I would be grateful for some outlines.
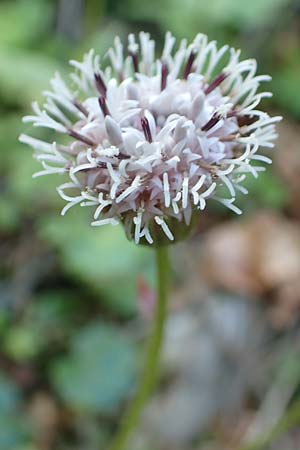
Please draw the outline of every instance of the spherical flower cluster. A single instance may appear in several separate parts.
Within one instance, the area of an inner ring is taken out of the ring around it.
[[[57,72],[51,82],[51,90],[43,92],[46,99],[42,109],[33,102],[34,115],[24,117],[24,122],[32,122],[34,126],[48,128],[68,137],[62,143],[56,142],[48,143],[23,134],[19,139],[34,148],[36,158],[44,168],[34,176],[59,173],[68,175],[69,181],[57,187],[58,194],[67,202],[61,214],[76,205],[93,207],[94,226],[123,224],[129,237],[133,237],[136,243],[156,243],[161,235],[173,242],[178,227],[189,227],[192,217],[205,209],[208,199],[214,199],[238,214],[242,212],[234,204],[237,192],[248,193],[241,184],[248,173],[256,177],[264,168],[261,163],[271,163],[271,158],[258,154],[259,147],[272,148],[276,137],[275,124],[281,119],[256,109],[262,98],[272,96],[269,92],[257,93],[260,83],[271,80],[268,75],[256,75],[257,63],[252,59],[239,61],[240,51],[226,46],[218,48],[215,41],[209,42],[205,35],[199,34],[190,45],[183,39],[175,51],[175,38],[167,32],[161,58],[155,59],[155,43],[147,33],[141,32],[137,41],[134,35],[129,35],[126,52],[118,37],[108,53],[108,62],[103,64],[93,50],[84,56],[83,62],[69,61],[74,68],[69,88]]]

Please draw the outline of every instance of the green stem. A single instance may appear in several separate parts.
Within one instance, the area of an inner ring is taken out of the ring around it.
[[[169,274],[170,270],[169,266],[168,249],[167,247],[156,248],[157,284],[157,297],[153,322],[153,331],[149,339],[145,365],[142,374],[139,388],[135,398],[127,411],[120,430],[109,450],[123,450],[131,434],[137,426],[144,407],[147,400],[155,386],[158,372],[159,361],[163,339],[164,327],[166,317],[169,282]]]

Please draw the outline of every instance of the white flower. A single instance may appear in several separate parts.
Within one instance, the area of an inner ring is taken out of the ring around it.
[[[141,242],[154,243],[159,229],[171,242],[176,238],[173,227],[176,222],[189,225],[193,213],[204,209],[209,199],[217,200],[237,214],[242,213],[234,204],[236,192],[248,193],[241,183],[249,173],[256,177],[265,167],[256,164],[271,162],[270,158],[258,154],[259,148],[271,149],[276,136],[275,123],[282,119],[256,109],[262,98],[271,96],[270,92],[257,92],[261,82],[270,81],[270,76],[256,75],[256,60],[239,61],[240,52],[226,46],[219,49],[215,41],[208,42],[206,35],[198,34],[190,45],[183,39],[175,51],[175,37],[167,33],[161,58],[155,59],[155,44],[148,34],[141,32],[137,41],[134,35],[129,35],[127,52],[117,37],[113,48],[108,51],[109,65],[104,69],[99,57],[90,50],[82,62],[70,61],[75,70],[71,75],[74,93],[57,73],[51,82],[52,90],[44,92],[46,101],[42,109],[37,103],[33,104],[34,115],[25,117],[23,122],[32,122],[35,127],[44,127],[69,136],[69,145],[54,143],[47,143],[26,135],[21,135],[20,140],[34,148],[36,157],[44,167],[37,175],[60,173],[69,175],[69,181],[58,187],[58,192],[67,203],[62,212],[77,204],[94,208],[94,226],[123,223],[128,236],[132,236],[137,244]],[[219,197],[218,189],[222,185],[228,192],[228,198]],[[222,70],[218,72],[220,61],[224,61]]]

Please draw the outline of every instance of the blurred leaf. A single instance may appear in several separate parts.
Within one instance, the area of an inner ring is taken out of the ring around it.
[[[19,406],[20,400],[20,395],[16,386],[3,375],[2,375],[0,371],[0,415],[9,414],[16,411]]]
[[[8,195],[6,196],[3,195],[0,199],[0,230],[3,231],[10,232],[16,229],[17,226],[20,220],[20,216],[17,208],[14,202]]]
[[[17,0],[13,1],[3,1],[0,5],[0,47],[15,46],[23,47],[36,41],[43,34],[52,21],[52,6],[50,2],[43,0]]]
[[[248,176],[244,184],[249,191],[249,196],[241,196],[238,201],[242,206],[243,209],[247,210],[253,203],[255,207],[263,207],[275,209],[281,209],[286,205],[288,197],[287,191],[284,185],[277,176],[273,173],[271,169],[268,167],[266,171],[261,173],[256,180],[254,177]]]
[[[162,25],[163,30],[174,30],[177,36],[191,38],[201,30],[201,32],[212,33],[216,37],[216,33],[224,32],[226,26],[232,26],[236,29],[242,30],[246,27],[251,27],[256,29],[260,26],[266,26],[267,23],[272,23],[281,8],[287,4],[289,0],[254,0],[251,2],[240,2],[236,0],[211,0],[207,8],[207,0],[187,0],[183,2],[180,0],[167,0],[163,2],[156,0],[149,2],[145,0],[129,0],[125,2],[120,2],[119,11],[124,17],[134,19],[138,21],[154,21]]]
[[[5,335],[8,327],[9,327],[10,323],[10,316],[6,308],[5,310],[1,304],[0,313],[0,340],[2,340],[4,335]],[[2,290],[3,288],[0,283],[0,292],[2,295]],[[0,276],[2,275],[0,271]]]
[[[86,313],[85,305],[81,302],[79,297],[76,297],[76,293],[68,290],[49,291],[36,295],[33,302],[27,308],[23,322],[26,327],[31,327],[34,323],[35,334],[40,337],[39,347],[35,346],[37,351],[44,350],[45,348],[57,343],[65,345],[67,339],[72,332],[76,319],[81,318],[83,313]]]
[[[278,70],[274,72],[273,78],[273,82],[274,98],[277,104],[293,115],[296,119],[300,117],[300,92],[299,88],[300,68],[300,64],[298,59],[293,59],[292,63],[283,64]]]
[[[107,6],[107,0],[88,0],[90,1],[86,2],[85,9],[85,23],[86,29],[90,32],[91,28],[92,29],[98,28],[100,21],[103,17],[105,13]]]
[[[40,165],[33,159],[31,150],[27,147],[17,142],[17,136],[11,133],[19,132],[21,122],[16,123],[14,117],[0,124],[0,176],[3,176],[4,188],[0,200],[0,229],[8,232],[12,232],[20,225],[23,213],[28,217],[35,217],[39,211],[48,210],[52,207],[59,207],[60,201],[56,191],[56,187],[60,182],[60,176],[42,177],[37,180],[33,179],[32,175],[40,169]],[[2,136],[7,136],[7,144],[3,144],[5,140]],[[7,127],[7,133],[5,133],[5,124]]]
[[[13,149],[18,145],[18,137],[21,133],[24,128],[21,119],[20,114],[14,114],[7,114],[0,117],[0,170],[6,174],[12,165],[17,163],[16,159],[16,154]]]
[[[282,209],[287,204],[288,196],[288,192],[284,185],[276,175],[272,171],[269,166],[266,171],[259,174],[258,178],[255,178],[249,174],[241,185],[248,189],[248,196],[237,192],[237,198],[235,204],[237,206],[246,213],[259,208],[276,209]],[[226,187],[218,188],[218,195],[223,198],[230,198]],[[224,214],[224,206],[214,202],[209,206],[217,211],[220,211],[220,214]]]
[[[209,9],[207,7],[207,3],[203,0],[198,3],[202,13],[209,15],[210,22],[216,22],[220,24],[228,23],[240,28],[247,26],[255,27],[256,28],[269,22],[278,14],[278,9],[288,3],[288,0],[253,0],[250,2],[241,2],[234,0],[211,0]]]
[[[64,217],[54,217],[41,222],[40,226],[42,238],[47,240],[59,248],[65,270],[80,279],[89,284],[90,288],[103,294],[103,301],[107,302],[112,309],[116,309],[119,313],[130,314],[136,310],[136,278],[139,273],[151,270],[152,254],[148,249],[139,247],[127,241],[124,232],[121,227],[114,227],[110,226],[98,228],[94,228],[90,226],[91,219],[83,209],[75,208]]]
[[[61,69],[56,61],[37,53],[21,50],[9,50],[0,48],[0,96],[7,104],[18,105],[26,105],[29,113],[29,106],[32,101],[37,98],[41,98],[41,91],[49,86],[49,81],[52,77],[55,71]]]
[[[78,305],[73,301],[78,299],[74,297],[74,292],[61,290],[57,291],[54,291],[47,291],[35,297],[35,301],[30,305],[26,319],[28,322],[35,323],[45,332],[57,329],[60,327],[66,327],[69,320],[74,314],[74,306]]]
[[[5,337],[3,346],[5,353],[14,359],[19,361],[31,359],[37,354],[41,347],[44,341],[39,334],[37,328],[32,326],[32,323],[30,326],[22,325],[15,326],[9,329]]]
[[[70,356],[57,362],[52,369],[52,380],[60,395],[69,406],[75,409],[92,413],[99,412],[110,413],[127,397],[131,390],[137,366],[137,349],[118,328],[102,323],[94,323],[81,330],[73,340]]]
[[[24,426],[19,418],[0,415],[0,450],[15,450],[20,449],[26,441],[27,435]]]
[[[33,174],[41,169],[41,166],[33,159],[31,150],[29,148],[22,145],[16,145],[11,151],[13,158],[11,171],[9,174],[10,181],[8,191],[20,208],[22,210],[28,214],[36,215],[41,208],[45,208],[49,209],[50,205],[58,207],[59,203],[59,198],[56,191],[56,186],[61,183],[61,178],[59,175],[49,176],[45,176],[38,179],[32,179]]]
[[[16,386],[0,373],[0,450],[16,450],[17,447],[25,442],[26,432],[24,425],[24,420],[20,420],[17,414],[19,412],[20,402],[20,395]]]
[[[130,31],[130,27],[126,23],[117,21],[112,18],[106,18],[105,23],[102,25],[101,30],[98,29],[88,35],[77,50],[75,57],[80,60],[82,58],[82,54],[86,53],[87,49],[95,48],[97,52],[101,55],[105,55],[110,47],[111,47],[115,37],[117,34],[124,42],[127,38],[127,36]],[[103,65],[107,62],[107,58],[103,58]]]

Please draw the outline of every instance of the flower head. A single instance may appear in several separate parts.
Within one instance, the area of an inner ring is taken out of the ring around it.
[[[108,53],[108,64],[91,50],[81,62],[69,61],[75,70],[71,75],[71,85],[67,85],[57,72],[51,82],[51,90],[43,92],[46,100],[42,108],[33,102],[34,115],[24,117],[24,122],[32,122],[34,126],[49,128],[69,138],[63,142],[45,142],[23,134],[19,139],[34,148],[36,157],[44,168],[34,176],[58,173],[65,175],[70,179],[58,187],[57,191],[66,202],[62,214],[75,205],[93,207],[93,226],[124,224],[128,237],[133,237],[136,243],[155,243],[162,234],[168,241],[174,241],[177,227],[189,227],[193,216],[205,209],[208,200],[214,199],[238,214],[242,212],[234,204],[237,191],[248,193],[241,184],[248,173],[256,177],[264,168],[261,163],[270,163],[272,159],[257,153],[261,147],[271,149],[276,136],[275,125],[282,117],[271,117],[257,108],[262,98],[271,96],[270,92],[258,92],[260,83],[271,80],[268,75],[256,75],[257,65],[254,59],[239,61],[240,52],[227,46],[218,48],[215,41],[209,42],[205,35],[199,34],[190,45],[183,39],[175,51],[175,38],[167,32],[161,58],[155,59],[155,43],[148,34],[141,32],[137,41],[134,35],[129,35],[126,52],[118,37]],[[228,194],[224,199],[224,188]]]

